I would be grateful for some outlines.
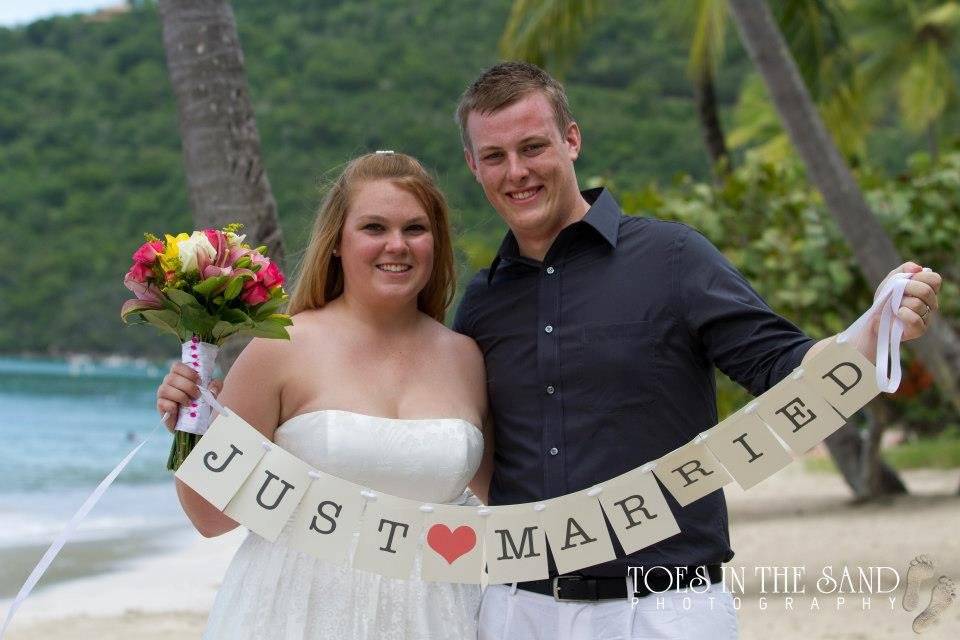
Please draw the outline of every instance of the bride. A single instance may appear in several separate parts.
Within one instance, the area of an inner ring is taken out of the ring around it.
[[[225,379],[218,399],[277,444],[318,469],[372,489],[415,500],[434,503],[462,501],[466,485],[485,501],[492,468],[492,440],[479,431],[487,416],[484,361],[476,343],[441,324],[454,290],[454,269],[447,206],[433,179],[415,159],[399,153],[377,152],[350,161],[322,203],[288,310],[293,320],[290,341],[255,339],[243,350]],[[204,637],[212,639],[325,638],[475,638],[480,595],[478,586],[420,581],[418,560],[410,580],[398,580],[316,559],[285,547],[289,526],[274,544],[250,532],[231,563],[215,601]],[[201,535],[217,537],[238,524],[177,480],[177,492],[184,511]],[[178,362],[158,390],[157,410],[175,415],[178,404],[189,404],[198,394],[195,372]]]

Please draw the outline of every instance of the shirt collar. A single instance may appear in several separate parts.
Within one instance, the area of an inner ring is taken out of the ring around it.
[[[613,249],[617,246],[621,211],[615,199],[604,187],[581,191],[581,195],[591,206],[583,218],[572,225],[584,225],[595,230]],[[494,259],[490,265],[487,280],[489,284],[503,259],[521,261],[528,260],[520,255],[518,243],[512,231],[508,231],[503,240]]]

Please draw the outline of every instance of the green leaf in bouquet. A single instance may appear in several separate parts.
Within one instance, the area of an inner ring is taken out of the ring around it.
[[[264,321],[255,323],[254,327],[250,329],[244,329],[243,333],[258,337],[281,339],[285,339],[289,340],[289,336],[283,324],[272,318]]]
[[[215,341],[222,343],[226,338],[240,330],[243,329],[243,325],[240,325],[220,320],[215,324],[212,331],[212,335]]]
[[[275,299],[279,298],[285,300],[289,297],[281,286],[276,286],[270,290],[270,295],[271,299]]]
[[[231,276],[215,276],[203,280],[193,287],[195,293],[208,297],[215,292],[222,288],[229,280]]]
[[[253,310],[253,314],[254,320],[259,321],[267,319],[270,315],[274,314],[277,310],[286,300],[284,297],[276,297],[266,301],[261,304]]]
[[[181,307],[181,322],[182,326],[193,334],[200,336],[203,339],[210,337],[218,320],[203,308],[197,305],[185,305]]]
[[[247,277],[243,276],[238,276],[231,279],[226,288],[223,294],[226,300],[231,300],[237,297],[241,293],[244,281]]]
[[[146,310],[141,313],[142,317],[149,323],[161,331],[171,333],[176,336],[182,341],[188,339],[189,335],[184,336],[185,330],[181,327],[179,314],[174,311],[163,309],[165,310]]]
[[[170,287],[166,287],[163,291],[172,302],[181,307],[193,305],[202,309],[202,306],[194,296],[186,292],[176,288]]]
[[[285,314],[272,314],[269,318],[270,321],[274,321],[282,326],[292,326],[293,322],[290,316]]]
[[[236,324],[240,324],[248,327],[252,327],[255,321],[247,314],[239,309],[229,308],[223,310],[220,315],[222,320]]]
[[[121,309],[121,318],[125,323],[136,322],[137,317],[142,318],[141,312],[147,310],[156,310],[161,307],[155,302],[147,300],[133,299],[125,302]]]

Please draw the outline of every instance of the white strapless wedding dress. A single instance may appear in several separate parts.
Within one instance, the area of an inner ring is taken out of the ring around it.
[[[480,596],[479,586],[421,581],[419,553],[410,579],[398,580],[317,559],[286,547],[289,524],[274,544],[249,532],[229,566],[211,612],[204,638],[209,640],[434,639],[475,639]],[[481,431],[462,419],[392,419],[324,409],[295,416],[278,427],[275,436],[276,444],[322,471],[385,493],[424,502],[464,504],[464,489],[479,465],[483,446]]]

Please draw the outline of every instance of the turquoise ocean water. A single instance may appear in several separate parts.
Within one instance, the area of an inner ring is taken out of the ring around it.
[[[0,549],[48,544],[108,472],[160,422],[154,406],[156,389],[165,371],[154,364],[116,359],[101,361],[80,358],[69,360],[0,358],[0,511]],[[172,436],[161,426],[112,486],[78,531],[77,540],[109,539],[189,526],[179,507],[165,463]]]

